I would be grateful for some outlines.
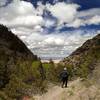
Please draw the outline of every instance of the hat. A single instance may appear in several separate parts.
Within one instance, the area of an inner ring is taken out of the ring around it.
[[[64,66],[64,70],[67,70],[66,66],[65,68]]]

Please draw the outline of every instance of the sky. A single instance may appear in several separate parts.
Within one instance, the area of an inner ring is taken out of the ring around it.
[[[79,47],[87,40],[100,33],[100,0],[0,0],[0,24],[4,24],[5,25],[16,35],[22,40],[33,53],[37,55],[43,59],[51,59],[49,58],[56,59],[62,59],[70,54]]]

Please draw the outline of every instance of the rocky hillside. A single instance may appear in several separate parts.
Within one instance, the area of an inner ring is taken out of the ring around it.
[[[69,56],[80,55],[85,54],[90,51],[94,49],[100,48],[100,34],[99,34],[92,39],[88,40],[80,47]]]
[[[23,57],[23,59],[35,60],[38,58],[34,55],[33,54],[26,46],[19,38],[15,35],[6,27],[2,25],[0,25],[0,54],[4,54],[6,56],[12,57],[16,59],[18,57]]]
[[[97,62],[100,62],[100,34],[98,34],[98,35],[91,39],[86,41],[83,45],[76,50],[69,56],[65,58],[64,59],[64,60],[60,62],[62,64],[68,67],[71,67],[72,68],[72,72],[75,76],[76,75],[83,77],[87,77],[89,75],[87,74],[93,73],[91,72],[95,69]]]
[[[37,56],[33,54],[19,38],[15,35],[6,27],[2,25],[0,25],[0,90],[3,90],[1,91],[0,92],[0,97],[3,97],[1,98],[0,99],[4,100],[3,99],[4,96],[5,98],[5,95],[9,97],[14,99],[15,98],[20,97],[23,93],[24,95],[24,90],[25,92],[27,91],[29,86],[31,86],[34,82],[35,84],[35,79],[34,77],[35,73],[33,69],[32,68],[32,63],[33,61],[37,61]],[[7,98],[6,98],[6,100],[11,100]]]

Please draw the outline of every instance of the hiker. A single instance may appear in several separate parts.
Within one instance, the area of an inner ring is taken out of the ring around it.
[[[66,66],[64,69],[60,74],[60,76],[62,84],[62,89],[64,86],[67,87],[68,79],[68,74]]]

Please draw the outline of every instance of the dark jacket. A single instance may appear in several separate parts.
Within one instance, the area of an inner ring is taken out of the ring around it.
[[[67,78],[68,78],[68,74],[67,70],[63,70],[60,74],[60,79]]]

